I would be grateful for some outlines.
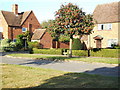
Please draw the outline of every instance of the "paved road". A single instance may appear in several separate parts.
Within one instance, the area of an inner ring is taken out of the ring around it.
[[[98,74],[108,76],[118,76],[118,67],[120,70],[120,67],[108,64],[93,63],[81,62],[82,61],[78,62],[68,62],[60,61],[54,62],[56,61],[41,60],[26,59],[24,58],[25,59],[21,58],[15,58],[3,56],[0,56],[1,59],[2,57],[2,63],[13,64],[28,66],[35,67],[46,68],[59,70],[71,72],[82,72],[92,74]]]

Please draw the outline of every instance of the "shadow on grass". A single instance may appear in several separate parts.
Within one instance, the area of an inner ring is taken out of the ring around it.
[[[82,73],[66,73],[66,74],[59,76],[53,77],[44,81],[46,82],[35,87],[28,87],[31,88],[118,88],[118,85],[119,87],[120,89],[120,84],[119,86],[118,83],[118,78],[102,76],[98,75],[93,75]],[[91,71],[89,72],[95,72],[93,71],[95,70]],[[100,67],[99,69],[101,69]]]

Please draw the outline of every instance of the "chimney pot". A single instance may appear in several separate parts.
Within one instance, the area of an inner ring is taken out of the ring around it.
[[[13,11],[15,15],[16,14],[17,16],[18,12],[18,5],[17,4],[13,4],[12,7],[12,13]]]

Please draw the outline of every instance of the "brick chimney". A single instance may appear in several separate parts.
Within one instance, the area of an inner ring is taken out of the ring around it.
[[[15,15],[16,14],[17,16],[18,12],[18,5],[17,4],[13,4],[12,7],[12,13],[13,11]]]

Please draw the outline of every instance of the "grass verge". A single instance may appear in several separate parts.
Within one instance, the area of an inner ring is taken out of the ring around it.
[[[116,77],[109,77],[97,75],[92,75],[81,73],[71,73],[60,71],[48,69],[36,68],[24,66],[15,65],[3,64],[2,66],[3,70],[2,77],[3,82],[2,88],[118,88],[119,84],[118,86],[118,78]]]
[[[49,60],[47,59],[52,60],[60,60],[62,61],[67,60],[78,61],[91,62],[89,63],[95,62],[102,63],[115,64],[120,64],[120,63],[117,58],[99,58],[85,57],[77,57],[69,58],[66,56],[50,56],[42,55],[28,54],[9,54],[9,56],[18,57],[24,57],[38,59],[45,59]]]

